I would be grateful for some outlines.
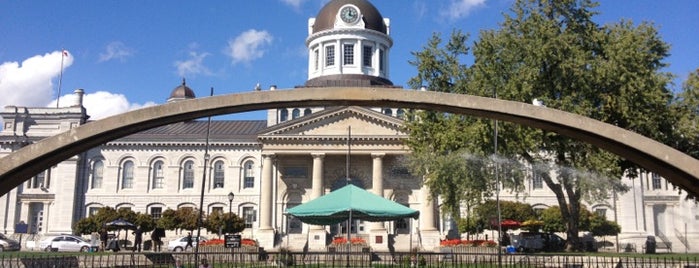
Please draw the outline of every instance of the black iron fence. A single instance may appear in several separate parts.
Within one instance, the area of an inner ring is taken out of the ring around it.
[[[267,253],[263,251],[257,252],[201,252],[197,254],[190,252],[168,253],[85,253],[70,255],[61,255],[54,253],[4,253],[0,255],[0,267],[64,268],[87,267],[173,267],[180,262],[184,268],[200,267],[196,262],[204,260],[212,267],[528,267],[553,267],[572,268],[595,267],[604,268],[638,267],[649,268],[654,267],[699,268],[699,258],[695,255],[632,255],[610,256],[565,255],[489,254],[457,253],[409,253],[353,252],[349,253],[327,252],[301,252]]]

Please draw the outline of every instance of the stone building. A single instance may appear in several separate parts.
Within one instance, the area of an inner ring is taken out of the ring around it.
[[[26,222],[35,240],[44,235],[71,232],[73,223],[102,207],[126,208],[159,217],[166,208],[198,207],[203,186],[205,213],[232,210],[247,221],[243,237],[255,238],[266,249],[284,246],[296,248],[324,249],[332,237],[351,233],[365,239],[376,251],[403,250],[419,245],[428,250],[434,249],[454,225],[448,217],[439,216],[438,199],[432,201],[419,179],[408,172],[402,158],[410,152],[403,142],[408,136],[401,129],[404,110],[384,107],[292,107],[268,111],[266,120],[213,120],[209,126],[205,120],[185,121],[148,130],[112,141],[70,158],[37,175],[0,198],[0,232],[13,234],[17,223]],[[399,88],[390,81],[391,23],[367,0],[331,0],[308,23],[308,79],[304,86],[286,90],[302,90],[306,87],[324,87],[331,91],[334,86],[383,87]],[[699,240],[699,230],[695,227],[699,213],[696,203],[686,201],[663,178],[644,173],[639,180],[624,179],[632,190],[604,203],[587,205],[593,210],[619,222],[622,227],[621,242],[640,245],[647,235],[655,235],[673,243],[673,251],[699,251],[690,245]],[[308,226],[284,215],[285,210],[328,193],[349,183],[420,211],[419,221],[403,220],[381,223],[355,222],[330,226]],[[7,106],[1,114],[4,123],[0,138],[0,158],[26,145],[89,122],[89,112],[82,107],[82,90],[76,90],[73,106],[62,108],[38,108]],[[503,199],[525,201],[540,209],[556,204],[556,199],[537,177],[531,177],[525,194],[515,195],[502,191]],[[184,81],[169,94],[168,103],[197,97]],[[169,233],[167,239],[175,238],[177,234]],[[228,193],[235,195],[229,202]]]

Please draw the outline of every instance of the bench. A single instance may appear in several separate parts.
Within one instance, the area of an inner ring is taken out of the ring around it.
[[[656,251],[660,250],[664,250],[667,252],[672,253],[672,244],[671,242],[667,242],[660,241],[656,242]],[[646,252],[646,245],[647,244],[643,243],[642,248],[643,248],[643,252]]]

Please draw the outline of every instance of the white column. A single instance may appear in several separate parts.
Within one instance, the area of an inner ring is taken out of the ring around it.
[[[421,209],[419,222],[420,242],[420,247],[426,250],[433,250],[434,248],[439,246],[439,242],[440,236],[439,230],[435,226],[435,211],[434,200],[430,199],[429,188],[424,184],[421,189],[421,201],[422,205]]]
[[[313,200],[322,196],[324,190],[323,183],[323,168],[325,153],[312,153],[313,161],[312,186],[310,198]],[[309,249],[314,250],[322,250],[326,248],[326,243],[325,245],[327,234],[324,226],[318,225],[310,225],[308,232],[308,245]]]
[[[383,197],[384,192],[382,172],[383,170],[383,158],[385,155],[385,153],[372,153],[371,156],[373,160],[372,171],[372,192],[377,195]],[[385,230],[384,223],[382,222],[375,222],[371,224],[371,230]]]
[[[49,214],[51,201],[47,201],[43,203],[43,233],[49,233],[49,220],[50,219]]]
[[[272,210],[273,198],[272,193],[273,183],[272,179],[273,177],[272,170],[273,161],[274,154],[263,154],[263,158],[261,179],[260,210],[260,230],[272,230]]]
[[[321,197],[323,192],[323,163],[325,155],[324,153],[312,153],[311,155],[313,158],[312,186],[311,194],[310,196],[311,200]],[[316,230],[324,230],[323,226],[317,225],[311,225],[309,229]]]
[[[20,217],[18,223],[19,221],[23,221],[28,224],[29,224],[29,231],[37,231],[31,228],[33,223],[31,220],[31,216],[29,212],[30,204],[30,203],[26,201],[22,201],[20,211]]]
[[[273,162],[274,154],[262,154],[262,170],[260,186],[261,188],[259,208],[260,214],[260,226],[256,234],[260,247],[267,248],[274,248],[274,239],[275,233],[272,225],[273,203]]]
[[[383,185],[383,158],[385,155],[385,153],[371,153],[372,161],[372,193],[377,195],[383,197],[384,188]],[[379,250],[383,251],[388,250],[388,234],[384,224],[384,222],[374,222],[370,224],[370,244],[375,250]]]

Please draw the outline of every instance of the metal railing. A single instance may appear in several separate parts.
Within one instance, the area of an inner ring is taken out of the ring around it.
[[[563,267],[567,268],[590,267],[662,267],[699,268],[699,260],[696,255],[649,256],[645,255],[599,256],[573,255],[506,254],[504,254],[499,264],[497,254],[441,253],[421,252],[417,253],[403,252],[353,252],[347,253],[309,252],[268,253],[261,251],[252,253],[240,252],[199,252],[198,260],[205,260],[213,267],[285,267],[289,266],[300,267]],[[174,267],[176,261],[181,262],[186,268],[199,267],[195,262],[195,254],[191,252],[169,253],[84,253],[78,254],[7,252],[0,254],[0,267],[71,267]]]

